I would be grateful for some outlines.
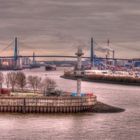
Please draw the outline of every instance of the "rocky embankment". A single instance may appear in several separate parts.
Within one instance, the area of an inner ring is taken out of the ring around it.
[[[97,102],[93,107],[91,110],[91,112],[100,113],[117,113],[125,111],[126,110],[118,107],[117,107],[105,104],[101,102],[97,101]]]

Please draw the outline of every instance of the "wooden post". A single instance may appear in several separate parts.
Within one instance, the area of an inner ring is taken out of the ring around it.
[[[23,104],[22,109],[22,113],[26,113],[26,100],[27,99],[23,98]]]

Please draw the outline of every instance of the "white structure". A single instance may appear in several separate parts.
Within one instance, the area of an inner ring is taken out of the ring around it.
[[[75,75],[77,78],[77,96],[80,96],[81,94],[81,84],[82,70],[82,64],[81,63],[82,55],[84,55],[84,53],[83,53],[81,48],[78,48],[78,50],[76,54],[77,56],[77,65],[76,69],[75,73],[76,71]]]

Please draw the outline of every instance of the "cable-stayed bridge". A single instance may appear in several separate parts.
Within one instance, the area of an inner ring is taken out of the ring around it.
[[[29,58],[78,58],[74,55],[35,55],[35,53],[34,53],[31,55],[22,55],[20,50],[21,48],[25,50],[29,48],[34,48],[30,46],[24,42],[19,41],[16,36],[15,39],[7,45],[1,49],[0,50],[0,56],[1,60],[3,58],[13,58],[16,62],[18,58],[28,57]],[[110,42],[108,39],[106,47],[101,45],[91,38],[90,45],[87,47],[85,48],[88,49],[90,51],[90,55],[88,56],[83,56],[83,58],[91,59],[90,60],[92,63],[95,58],[95,57],[99,59],[107,59],[122,60],[130,60],[128,59],[123,59],[115,58],[115,52],[110,46]],[[7,51],[8,49],[12,49],[13,55],[1,56],[2,53]],[[102,57],[98,57],[95,55],[95,51],[103,52],[105,55],[105,57],[104,58]],[[4,44],[1,45],[4,46]]]

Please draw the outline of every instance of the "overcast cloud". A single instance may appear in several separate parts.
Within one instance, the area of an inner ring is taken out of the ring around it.
[[[101,45],[105,45],[106,40],[109,38],[111,41],[111,47],[116,50],[116,56],[124,58],[140,57],[140,0],[0,0],[0,47],[2,48],[11,41],[16,36],[18,36],[20,40],[24,45],[20,44],[21,52],[26,53],[31,53],[35,51],[39,54],[73,54],[76,49],[78,45],[82,45],[85,49],[86,52],[89,48],[90,38],[92,35]]]

